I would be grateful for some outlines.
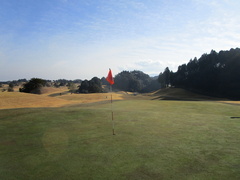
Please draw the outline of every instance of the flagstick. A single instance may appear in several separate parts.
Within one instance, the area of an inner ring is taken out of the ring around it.
[[[110,85],[111,99],[111,106],[112,120],[112,129],[113,135],[115,135],[114,128],[115,128],[114,123],[114,118],[113,111],[112,98],[112,85]]]
[[[109,82],[110,86],[111,98],[111,106],[112,120],[112,129],[113,135],[115,135],[114,128],[114,118],[113,113],[112,98],[112,84],[114,84],[114,80],[112,76],[112,72],[110,68],[109,67],[109,72],[107,78],[105,79]]]

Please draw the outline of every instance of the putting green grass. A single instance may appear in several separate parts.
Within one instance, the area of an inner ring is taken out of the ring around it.
[[[0,110],[0,179],[14,179],[18,180],[35,179],[90,179],[117,180],[134,179],[138,180],[145,179],[153,180],[166,179],[204,179],[215,180],[224,179],[228,180],[240,179],[240,118],[231,119],[230,117],[240,116],[240,106],[214,102],[194,101],[170,101],[136,100],[115,101],[113,105],[116,136],[112,134],[111,105],[102,103],[84,105],[77,107],[18,109]]]

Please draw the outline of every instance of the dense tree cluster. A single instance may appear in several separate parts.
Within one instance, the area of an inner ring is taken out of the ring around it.
[[[68,86],[70,82],[71,83],[79,83],[79,84],[83,81],[79,79],[73,80],[59,79],[58,80],[54,80],[53,83],[54,86],[57,87],[64,86]],[[52,81],[47,81],[50,82]]]
[[[109,84],[105,77],[102,77],[101,79],[102,85],[109,85]]]
[[[16,80],[10,81],[8,83],[9,85],[12,84],[12,86],[18,86],[22,84],[22,83],[26,83],[28,81],[25,79],[18,79],[20,80]]]
[[[8,92],[13,92],[14,90],[14,84],[13,83],[9,83],[8,90]]]
[[[78,92],[81,93],[99,93],[103,92],[101,80],[99,78],[95,77],[90,80],[91,81],[86,80],[82,81],[80,86],[79,87]]]
[[[46,86],[47,81],[39,78],[32,78],[29,82],[25,83],[22,88],[19,89],[20,92],[32,93],[37,94],[41,94],[41,88],[45,86]]]
[[[123,71],[116,75],[114,80],[115,82],[115,84],[113,86],[114,89],[125,91],[134,92],[147,92],[155,90],[160,88],[159,84],[156,79],[152,78],[148,75],[142,72],[143,71],[138,71],[134,70],[136,71]]]
[[[171,85],[171,81],[172,71],[171,73],[169,69],[168,66],[162,74],[161,72],[158,78],[159,83],[161,84],[161,88],[165,88]]]
[[[173,73],[166,69],[165,69],[164,73],[159,74],[159,82],[163,85],[165,80],[165,86],[170,83],[172,86],[186,88],[194,90],[210,95],[222,97],[226,97],[234,99],[240,99],[240,48],[231,49],[228,51],[221,51],[218,53],[213,50],[208,54],[204,54],[198,59],[196,58],[192,59],[186,64],[179,66],[177,72]]]

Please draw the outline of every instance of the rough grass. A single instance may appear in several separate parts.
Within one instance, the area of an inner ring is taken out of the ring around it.
[[[77,103],[90,103],[102,101],[109,101],[111,100],[111,96],[112,94],[112,99],[117,100],[121,100],[123,99],[122,94],[112,93],[93,93],[91,94],[69,94],[62,96],[58,97],[61,99],[62,99]]]
[[[27,108],[46,107],[60,107],[64,106],[77,104],[82,103],[90,103],[102,101],[110,101],[111,97],[111,93],[79,94],[63,93],[60,96],[60,92],[65,92],[59,90],[58,95],[53,97],[50,96],[53,92],[56,93],[56,91],[51,91],[45,94],[38,95],[34,94],[27,93],[13,92],[1,92],[0,95],[0,109],[21,108]],[[122,94],[114,93],[113,92],[112,96],[114,100],[119,100],[123,99]]]
[[[240,119],[230,119],[231,116],[239,116],[239,110],[240,106],[211,102],[187,101],[162,101],[140,100],[115,101],[113,105],[116,135],[112,136],[110,104],[93,104],[89,106],[57,108],[13,109],[0,111],[0,179],[114,179],[118,180],[125,179],[195,179],[240,179]]]
[[[60,107],[79,104],[91,103],[105,101],[110,101],[112,95],[113,100],[139,100],[143,99],[147,100],[152,99],[157,100],[161,99],[176,100],[210,100],[221,101],[218,99],[204,96],[187,91],[182,89],[176,88],[170,88],[157,91],[152,93],[144,94],[136,94],[128,92],[103,93],[83,94],[72,94],[68,91],[67,87],[53,88],[55,87],[46,87],[42,89],[44,93],[40,95],[31,94],[27,93],[13,92],[0,92],[0,109],[21,108],[25,108],[48,107]],[[221,100],[222,103],[235,104],[239,104],[239,101],[233,101]]]
[[[31,107],[29,108],[44,107],[58,107],[63,106],[70,103],[67,101],[66,100],[53,97],[49,97],[42,95],[31,94],[27,93],[13,92],[3,92],[1,93],[0,94],[0,109],[19,108],[26,108]]]

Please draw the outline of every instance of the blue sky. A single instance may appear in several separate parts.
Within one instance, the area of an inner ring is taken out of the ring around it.
[[[218,51],[239,47],[240,39],[240,1],[236,0],[0,0],[0,81],[37,77],[51,80],[63,78],[68,79],[90,79],[95,76],[102,77],[107,75],[109,67],[115,75],[123,70],[140,70],[150,75],[157,75],[167,67],[176,72],[178,66],[195,57],[199,58],[204,53],[209,53],[212,49]]]

